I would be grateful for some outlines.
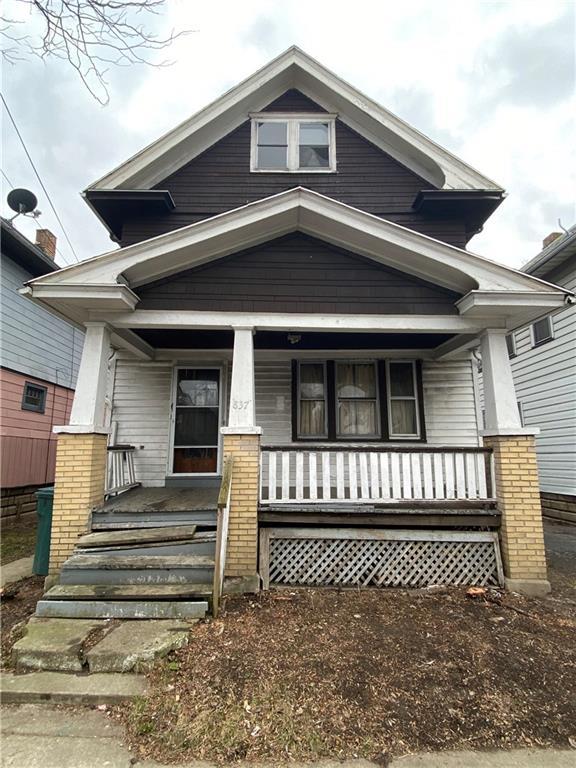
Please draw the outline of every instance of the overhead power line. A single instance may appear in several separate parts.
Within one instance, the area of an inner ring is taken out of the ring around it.
[[[27,157],[46,197],[55,216],[61,228],[65,238],[77,262],[80,261],[64,226],[58,214],[47,190],[38,172],[21,134],[14,119],[3,94],[0,94],[4,106],[16,133],[21,143]]]
[[[14,188],[12,187],[14,186],[10,180],[7,176],[5,172],[1,169],[0,168],[0,172],[7,182],[10,188]]]

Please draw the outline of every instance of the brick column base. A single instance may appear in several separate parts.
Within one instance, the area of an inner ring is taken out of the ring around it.
[[[528,595],[541,596],[551,591],[547,575],[538,474],[534,438],[531,434],[511,436],[492,436],[484,438],[485,446],[493,448],[497,502],[502,516],[500,536],[507,588]]]
[[[239,591],[256,591],[259,587],[257,572],[259,479],[260,463],[260,434],[223,434],[223,456],[234,455],[228,539],[225,576],[236,580],[245,585],[244,589],[240,586]]]
[[[54,497],[51,536],[50,561],[50,574],[54,575],[59,572],[63,563],[71,554],[80,535],[86,532],[90,512],[93,507],[103,502],[104,498],[107,457],[107,436],[102,434],[59,433],[57,443]]]

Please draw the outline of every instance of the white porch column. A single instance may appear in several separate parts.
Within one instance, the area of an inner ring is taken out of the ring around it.
[[[87,432],[99,432],[105,429],[105,405],[108,371],[108,360],[111,354],[110,331],[106,323],[86,322],[86,333],[81,361],[70,419],[70,426],[75,427],[85,427]]]
[[[255,394],[254,361],[253,328],[235,327],[234,332],[234,343],[228,427],[240,431],[253,430],[255,426]]]
[[[507,588],[530,595],[544,595],[550,591],[547,574],[534,435],[539,430],[523,428],[520,419],[504,330],[489,329],[481,336],[481,344],[486,421],[484,444],[492,449],[498,508],[501,514],[500,540]]]
[[[493,434],[519,434],[523,432],[521,424],[509,357],[506,342],[506,330],[485,330],[481,337],[482,373],[486,422],[486,432]]]

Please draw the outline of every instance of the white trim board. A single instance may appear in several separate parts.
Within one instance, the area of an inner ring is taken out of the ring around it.
[[[297,47],[293,46],[190,118],[168,132],[91,185],[89,190],[150,188],[197,156],[248,119],[248,114],[260,111],[289,89],[297,89],[331,113],[336,113],[342,121],[407,167],[438,188],[457,189],[502,189],[499,185],[430,139],[339,77]]]
[[[37,286],[73,284],[86,296],[92,285],[115,284],[127,280],[132,288],[208,262],[295,231],[300,231],[419,278],[458,292],[467,293],[475,289],[500,292],[546,292],[566,295],[569,291],[464,250],[300,187],[292,189],[124,248],[117,249],[28,282],[35,294]]]

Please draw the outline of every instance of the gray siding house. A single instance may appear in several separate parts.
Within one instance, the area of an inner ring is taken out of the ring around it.
[[[536,444],[543,510],[544,514],[559,518],[576,520],[576,305],[568,302],[562,309],[514,332],[507,337],[514,381],[519,407],[524,426],[539,428]],[[563,235],[559,234],[533,259],[524,266],[523,272],[562,286],[574,292],[576,288],[576,225]]]

